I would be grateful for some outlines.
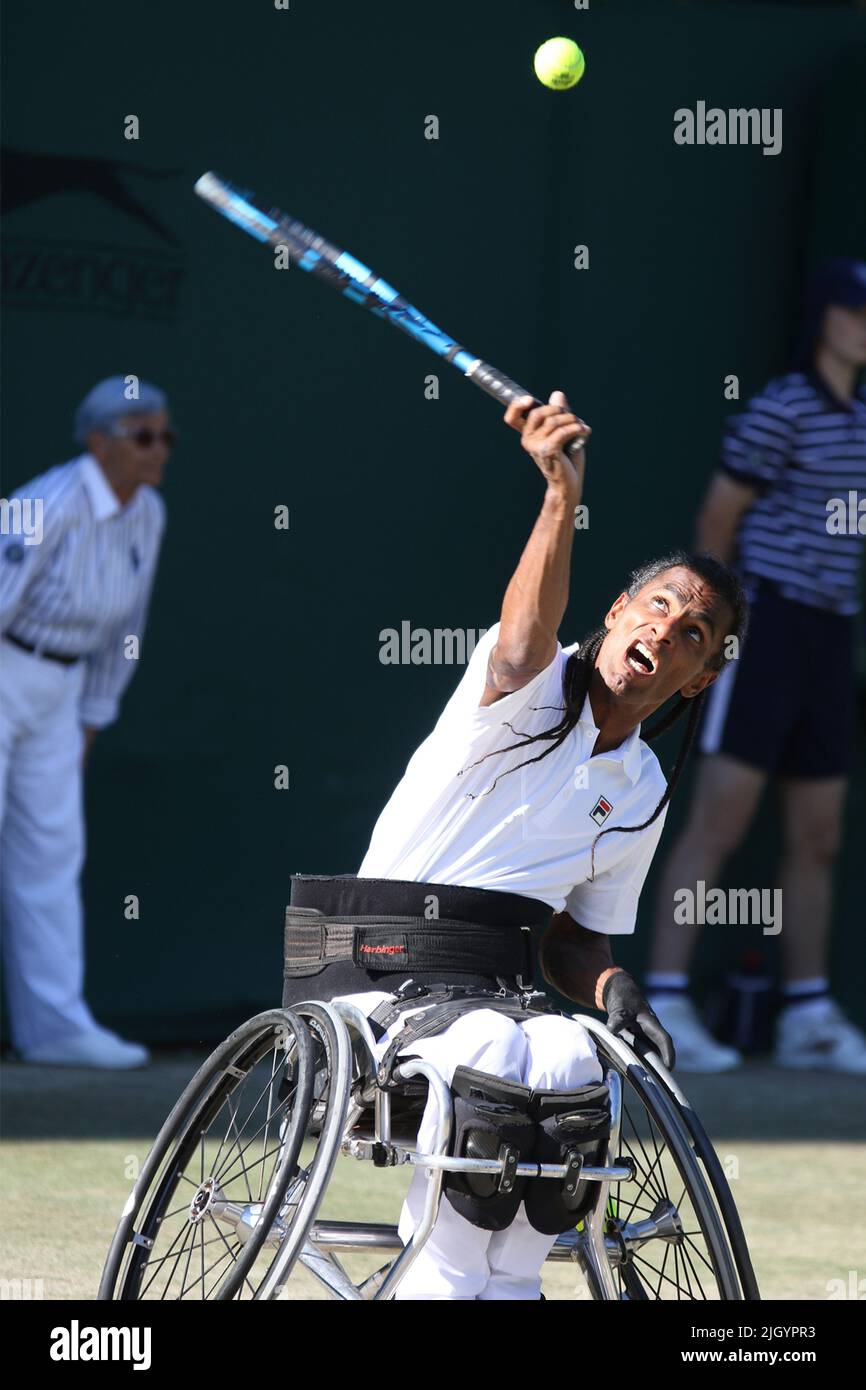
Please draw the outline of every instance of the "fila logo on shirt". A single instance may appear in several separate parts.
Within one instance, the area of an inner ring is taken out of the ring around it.
[[[609,816],[613,809],[612,804],[604,797],[600,796],[590,814],[591,818],[600,826]]]

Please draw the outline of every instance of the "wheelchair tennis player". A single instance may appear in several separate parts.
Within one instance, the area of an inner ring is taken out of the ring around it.
[[[303,999],[350,999],[374,1024],[381,1054],[423,1057],[455,1093],[456,1153],[496,1152],[501,1139],[526,1158],[562,1163],[568,1150],[568,1093],[603,1079],[594,1046],[583,1026],[557,1012],[528,1008],[537,966],[554,989],[581,1006],[605,1010],[611,1031],[630,1030],[656,1049],[667,1067],[674,1066],[673,1044],[629,974],[611,960],[610,937],[633,933],[640,893],[695,732],[704,693],[726,663],[729,634],[742,639],[748,606],[736,576],[717,559],[677,552],[639,568],[605,615],[604,624],[579,644],[563,648],[556,637],[567,606],[572,545],[585,465],[583,449],[573,463],[565,446],[591,432],[556,391],[545,406],[520,397],[504,415],[546,480],[542,509],[505,595],[500,620],[486,632],[432,732],[418,747],[379,819],[357,876],[294,876],[286,929],[285,1008]],[[523,1180],[504,1192],[489,1178],[448,1174],[435,1227],[395,1292],[396,1299],[500,1300],[540,1298],[542,1265],[557,1235],[572,1223],[553,1182]],[[669,779],[648,744],[686,715],[684,737]],[[399,1235],[408,1241],[423,1211],[426,1173],[416,1169],[401,1213]],[[426,1151],[436,1119],[431,1096],[418,1131],[418,1151]],[[532,1096],[562,1092],[562,1105],[547,1108],[542,1122]],[[321,907],[324,884],[330,915],[310,923],[309,905]],[[420,1009],[441,998],[448,1004],[434,1016]],[[641,737],[643,721],[674,701]]]

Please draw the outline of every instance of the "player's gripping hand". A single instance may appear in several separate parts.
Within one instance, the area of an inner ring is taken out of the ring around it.
[[[505,423],[521,433],[523,447],[531,456],[551,487],[559,488],[578,498],[582,488],[584,464],[584,455],[582,451],[574,461],[564,451],[573,440],[585,441],[591,433],[590,426],[571,412],[563,391],[553,391],[548,405],[537,405],[531,396],[519,397],[509,403],[505,413]]]
[[[627,971],[617,969],[605,982],[602,992],[603,1005],[608,1014],[607,1026],[614,1035],[627,1029],[655,1049],[668,1071],[673,1070],[675,1063],[675,1051],[673,1041],[641,993],[634,979]]]

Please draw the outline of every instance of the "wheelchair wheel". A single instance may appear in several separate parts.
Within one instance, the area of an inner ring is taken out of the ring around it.
[[[691,1134],[678,1111],[676,1098],[626,1044],[591,1019],[579,1018],[591,1033],[604,1069],[618,1074],[622,1089],[621,1127],[613,1156],[631,1159],[635,1167],[635,1179],[611,1184],[604,1218],[604,1243],[617,1295],[621,1300],[738,1301],[744,1298],[731,1248]],[[582,1265],[594,1298],[610,1297],[600,1286],[591,1263],[583,1262],[579,1240],[574,1253]]]
[[[295,1170],[312,1101],[314,1077],[313,1043],[306,1026],[294,1011],[280,1009],[259,1014],[237,1029],[205,1061],[174,1106],[147,1157],[124,1211],[108,1254],[98,1294],[100,1300],[228,1299],[254,1296],[267,1267],[262,1251]]]
[[[348,1113],[353,1075],[353,1053],[347,1026],[334,1009],[325,1003],[304,1002],[293,1005],[293,1010],[303,1022],[311,1040],[314,1083],[306,1126],[306,1143],[300,1158],[294,1162],[292,1178],[276,1215],[279,1244],[277,1252],[255,1295],[259,1299],[280,1298],[296,1264],[301,1256],[333,1172],[343,1139]]]
[[[761,1297],[742,1225],[731,1190],[718,1157],[702,1124],[674,1077],[667,1073],[659,1071],[657,1065],[652,1067],[655,1074],[660,1075],[665,1087],[677,1105],[678,1112],[691,1137],[696,1155],[703,1165],[716,1200],[731,1246],[744,1297],[747,1301],[760,1301]]]

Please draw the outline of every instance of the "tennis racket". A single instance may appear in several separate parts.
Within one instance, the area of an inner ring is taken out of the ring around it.
[[[276,247],[285,246],[292,262],[407,334],[459,369],[475,385],[504,405],[516,398],[532,394],[480,358],[475,357],[413,306],[395,289],[360,261],[277,208],[268,205],[213,172],[207,172],[196,181],[195,191],[203,200],[258,241]],[[566,452],[574,458],[583,447],[583,440],[575,439],[567,447]]]

